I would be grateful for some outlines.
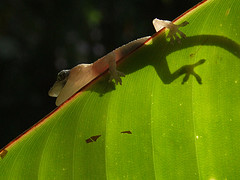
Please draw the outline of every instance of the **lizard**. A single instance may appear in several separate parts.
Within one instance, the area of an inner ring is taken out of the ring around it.
[[[48,95],[52,97],[57,97],[56,102],[57,107],[60,105],[73,95],[79,90],[105,71],[109,68],[110,76],[110,83],[114,79],[116,84],[122,85],[121,77],[125,76],[124,74],[116,69],[117,64],[115,63],[119,60],[140,46],[152,36],[147,36],[135,40],[128,43],[116,49],[94,62],[90,64],[80,64],[74,67],[70,70],[64,70],[60,71],[57,75],[57,79],[53,86],[49,89]],[[190,23],[186,21],[178,25],[177,25],[170,21],[166,20],[160,20],[155,18],[152,22],[156,32],[160,31],[164,28],[168,28],[169,32],[166,38],[170,38],[171,44],[174,40],[174,39],[180,42],[179,36],[183,38],[187,38],[185,34],[179,30],[179,27],[183,27]],[[179,35],[178,37],[177,32]]]

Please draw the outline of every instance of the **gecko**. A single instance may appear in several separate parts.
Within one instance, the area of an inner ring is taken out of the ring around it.
[[[48,95],[52,97],[57,97],[55,105],[59,106],[83,87],[93,80],[98,76],[104,72],[109,69],[110,77],[109,81],[115,80],[115,85],[119,84],[122,85],[122,81],[121,77],[125,76],[123,72],[118,71],[116,67],[117,66],[116,62],[140,46],[148,40],[152,36],[147,36],[135,40],[128,43],[116,49],[94,62],[90,64],[80,64],[74,67],[70,70],[64,70],[60,71],[57,75],[57,80],[49,90]],[[177,25],[170,21],[166,20],[160,20],[155,18],[152,22],[156,32],[157,32],[165,28],[169,29],[168,37],[172,43],[175,39],[180,42],[179,36],[186,39],[186,35],[178,28],[183,27],[190,23],[186,21],[178,25]]]

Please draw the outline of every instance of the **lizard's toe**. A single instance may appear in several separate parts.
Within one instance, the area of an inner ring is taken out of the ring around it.
[[[121,77],[125,77],[125,74],[119,71],[115,71],[117,72],[115,74],[111,74],[109,81],[110,82],[114,79],[115,80],[115,84],[118,85],[118,82],[121,86],[122,85],[122,81]]]

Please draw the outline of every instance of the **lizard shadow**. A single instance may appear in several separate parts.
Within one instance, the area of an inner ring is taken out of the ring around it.
[[[195,46],[215,46],[220,47],[228,51],[236,57],[240,58],[240,45],[234,41],[228,38],[223,36],[213,35],[200,35],[196,36],[192,36],[182,40],[182,43],[180,44],[176,42],[173,44],[169,43],[166,38],[157,37],[152,39],[152,45],[143,45],[143,50],[136,53],[143,53],[139,55],[147,58],[141,58],[141,62],[139,62],[132,66],[128,66],[128,63],[134,63],[127,59],[121,62],[120,61],[119,70],[123,72],[127,75],[139,70],[145,67],[150,65],[154,67],[159,77],[164,84],[169,84],[171,83],[185,73],[182,83],[183,85],[187,81],[190,75],[194,76],[199,84],[202,84],[202,80],[200,76],[196,72],[195,74],[194,68],[198,66],[203,64],[207,60],[202,59],[197,62],[193,64],[184,65],[177,70],[175,72],[171,73],[166,57],[173,52],[183,49]],[[101,96],[115,89],[115,85],[113,82],[106,84],[106,79],[104,78],[98,82],[104,85],[100,88],[97,86],[90,89],[96,92]],[[152,46],[156,43],[162,45],[158,49],[156,46]],[[154,54],[153,59],[150,55]],[[195,54],[190,54],[190,57],[194,55]],[[123,80],[124,85],[124,77]]]
[[[193,75],[197,78],[195,73],[194,72],[194,68],[199,65],[204,63],[204,60],[200,60],[196,63],[192,65],[185,65],[183,66],[173,73],[171,73],[168,64],[166,57],[173,52],[176,51],[187,48],[200,45],[203,46],[215,46],[220,47],[226,50],[237,57],[240,58],[240,45],[238,44],[234,41],[228,38],[223,36],[211,35],[201,35],[197,36],[187,37],[187,39],[183,40],[182,39],[182,44],[179,45],[175,43],[175,45],[171,47],[168,47],[172,45],[166,41],[166,40],[162,42],[166,45],[165,46],[162,51],[163,55],[162,57],[164,57],[159,61],[151,61],[154,62],[150,65],[153,65],[160,78],[163,82],[165,84],[169,84],[179,77],[185,73],[187,77],[189,73],[189,71],[190,70],[192,70],[192,73],[190,72]],[[192,56],[192,54],[189,55]]]

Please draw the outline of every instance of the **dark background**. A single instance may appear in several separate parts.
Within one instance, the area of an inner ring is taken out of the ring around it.
[[[13,139],[37,122],[55,108],[55,98],[48,97],[47,92],[54,82],[57,74],[61,69],[71,68],[80,63],[90,63],[121,45],[140,37],[154,34],[154,29],[152,25],[152,20],[156,17],[160,19],[172,20],[202,0],[118,0],[114,1],[106,0],[104,1],[94,0],[4,0],[0,4],[0,76],[1,80],[0,87],[0,149]]]

